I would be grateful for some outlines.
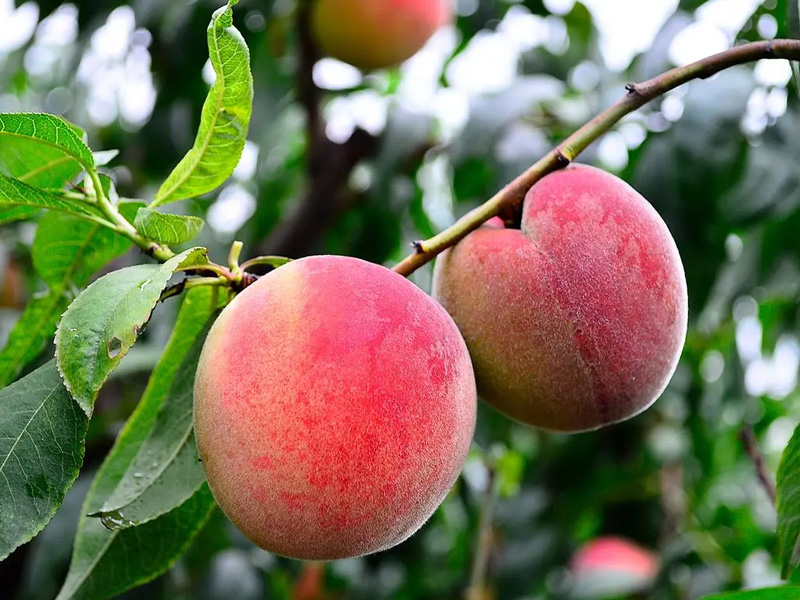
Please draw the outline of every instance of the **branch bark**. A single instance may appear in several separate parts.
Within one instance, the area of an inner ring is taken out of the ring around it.
[[[449,228],[428,240],[416,242],[414,252],[393,268],[395,272],[407,276],[432,260],[439,254],[465,237],[492,217],[518,212],[528,189],[547,174],[568,165],[595,140],[608,131],[625,116],[665,93],[695,79],[705,79],[727,68],[763,59],[781,59],[800,60],[800,40],[787,40],[783,39],[744,44],[711,56],[686,66],[673,69],[645,82],[626,86],[626,93],[620,100],[582,127],[484,204],[468,213]]]
[[[356,201],[356,197],[348,185],[350,174],[355,166],[363,159],[373,155],[377,151],[378,139],[365,131],[357,129],[345,144],[337,144],[324,137],[317,141],[318,147],[324,150],[325,159],[319,161],[323,168],[309,169],[307,189],[295,210],[286,220],[276,227],[259,249],[261,254],[287,256],[298,258],[310,251],[335,219]]]
[[[334,220],[349,208],[357,198],[349,188],[348,181],[355,166],[362,160],[374,155],[378,148],[378,138],[361,129],[357,129],[345,143],[339,144],[330,140],[325,133],[326,124],[321,111],[322,93],[313,80],[313,67],[321,56],[312,35],[311,20],[311,2],[301,2],[298,8],[298,17],[297,21],[300,57],[296,85],[298,98],[306,113],[307,165],[307,188],[293,213],[272,232],[259,248],[260,254],[299,257],[310,252]]]
[[[485,600],[490,597],[485,586],[495,540],[493,521],[495,506],[497,501],[496,470],[493,465],[488,465],[489,476],[479,519],[477,540],[470,577],[470,582],[465,594],[465,600]]]
[[[299,46],[299,61],[296,86],[298,99],[305,109],[307,117],[306,126],[308,171],[314,172],[319,166],[321,155],[319,146],[321,141],[325,139],[325,126],[321,112],[322,93],[313,80],[313,69],[320,56],[319,50],[316,45],[313,36],[311,22],[311,2],[299,2],[297,22]]]
[[[747,426],[742,429],[739,436],[747,455],[753,464],[758,478],[771,501],[774,507],[776,504],[776,492],[775,485],[765,463],[757,443],[752,426]]]

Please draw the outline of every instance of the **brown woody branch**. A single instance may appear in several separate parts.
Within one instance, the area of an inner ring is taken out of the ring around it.
[[[621,99],[581,128],[484,204],[468,213],[448,229],[429,239],[415,244],[415,251],[393,269],[406,277],[432,260],[440,253],[452,246],[493,217],[518,212],[528,189],[540,179],[551,172],[568,165],[590,144],[608,131],[625,116],[652,100],[694,79],[704,79],[730,67],[763,59],[781,59],[800,60],[800,40],[783,39],[744,44],[706,58],[686,66],[673,69],[645,82],[626,86],[626,93]]]
[[[776,503],[776,492],[775,485],[765,463],[757,443],[752,426],[746,426],[740,432],[739,437],[747,455],[752,462],[758,478],[774,507]]]
[[[350,190],[348,184],[352,171],[360,161],[375,155],[378,148],[378,138],[361,129],[357,129],[343,145],[332,141],[325,135],[326,124],[321,111],[322,93],[313,80],[313,69],[320,56],[312,34],[310,18],[311,2],[300,2],[297,18],[300,57],[297,76],[297,95],[306,112],[307,162],[307,187],[294,212],[272,232],[259,249],[261,254],[274,254],[296,257],[306,254],[313,248],[331,224],[359,198]]]

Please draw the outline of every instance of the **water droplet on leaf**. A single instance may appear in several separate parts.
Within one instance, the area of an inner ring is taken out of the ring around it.
[[[121,511],[113,511],[112,512],[106,513],[101,516],[101,522],[107,529],[112,530],[120,529],[132,526],[134,522],[125,518]]]
[[[107,347],[107,351],[109,358],[113,359],[120,355],[122,348],[122,341],[114,336],[108,343]]]

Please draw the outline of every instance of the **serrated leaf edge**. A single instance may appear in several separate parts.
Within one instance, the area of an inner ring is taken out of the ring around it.
[[[36,525],[31,531],[30,536],[23,537],[17,545],[9,550],[6,554],[0,554],[0,563],[18,548],[32,540],[40,534],[49,523],[60,507],[60,503],[46,512],[47,519],[42,522],[40,526]],[[64,496],[74,484],[78,477],[81,467],[77,467],[71,475],[64,489]],[[44,405],[52,396],[56,391],[55,389],[50,391],[47,397],[36,410],[33,414],[23,430],[24,432]],[[84,439],[79,449],[81,466],[85,457],[85,434]],[[0,465],[0,470],[4,466],[22,436],[20,436],[12,447],[2,465]],[[63,503],[63,495],[61,499]]]
[[[102,387],[110,374],[106,374],[101,383],[99,388],[94,392],[93,397],[89,399],[89,406],[84,407],[64,374],[58,352],[58,342],[60,338],[64,319],[73,308],[74,303],[80,298],[80,294],[70,305],[64,313],[57,327],[55,336],[56,346],[56,364],[58,372],[69,394],[78,404],[87,416],[91,418],[93,410],[93,403]],[[187,250],[180,254],[173,257],[168,261],[160,265],[152,265],[156,267],[154,273],[171,262],[175,263],[170,273],[174,274],[181,266],[195,259],[200,255],[207,255],[207,249],[198,247]],[[149,321],[153,311],[158,303],[157,299],[148,316],[144,321],[134,324],[134,329],[138,331],[142,330],[143,325]],[[127,348],[122,347],[119,356],[120,360],[125,356],[133,345]],[[102,277],[88,286],[82,293],[84,293],[102,281]],[[162,289],[166,288],[166,281]],[[137,334],[135,339],[139,339]]]

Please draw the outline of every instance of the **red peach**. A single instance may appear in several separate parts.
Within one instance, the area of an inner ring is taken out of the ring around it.
[[[574,580],[573,595],[582,598],[597,598],[627,594],[643,590],[652,584],[658,574],[660,562],[658,556],[651,551],[623,538],[608,536],[594,539],[579,549],[572,558],[570,568]]]
[[[223,511],[245,535],[264,549],[289,557],[322,560],[351,557],[383,550],[402,542],[424,524],[444,498],[457,478],[468,451],[475,426],[476,400],[474,377],[466,347],[452,319],[437,303],[404,278],[383,267],[352,258],[325,256],[302,259],[281,267],[246,289],[224,310],[207,336],[195,381],[195,425],[198,448],[211,490]]]
[[[312,22],[315,39],[326,54],[364,70],[370,70],[394,66],[406,60],[419,51],[438,28],[450,19],[450,0],[316,0],[312,15]]]
[[[577,165],[544,177],[526,194],[520,230],[501,228],[497,221],[474,232],[440,257],[435,268],[434,295],[455,319],[469,347],[475,369],[479,394],[486,402],[518,421],[545,429],[570,432],[594,429],[630,418],[650,406],[662,393],[676,367],[686,335],[688,313],[686,281],[678,250],[664,222],[646,200],[619,178],[593,167]]]

